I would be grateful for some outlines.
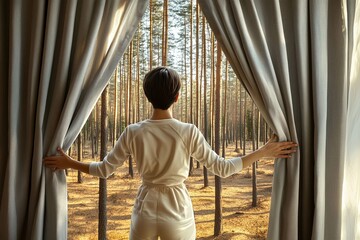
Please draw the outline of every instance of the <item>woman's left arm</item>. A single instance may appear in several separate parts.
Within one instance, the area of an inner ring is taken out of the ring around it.
[[[57,150],[60,155],[50,156],[44,158],[43,161],[45,166],[55,171],[59,169],[66,169],[70,168],[73,169],[89,174],[89,168],[90,164],[88,163],[80,162],[73,159],[69,156],[59,147]]]

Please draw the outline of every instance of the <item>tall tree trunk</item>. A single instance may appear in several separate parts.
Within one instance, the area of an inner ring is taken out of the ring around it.
[[[227,112],[227,91],[228,73],[228,61],[226,61],[225,79],[224,88],[223,106],[223,113],[222,136],[222,155],[225,159],[226,153],[226,126]]]
[[[229,134],[227,132],[229,124],[228,121],[229,117],[229,113],[227,110],[227,105],[228,91],[227,91],[229,79],[229,64],[227,60],[226,59],[225,68],[225,77],[224,96],[224,111],[223,130],[223,148],[226,149],[228,145],[228,136]],[[224,151],[224,158],[225,156],[225,149]]]
[[[136,78],[137,82],[137,94],[136,92],[137,98],[137,112],[136,121],[139,121],[140,119],[140,49],[141,31],[141,21],[139,24],[138,36],[137,43],[137,61],[136,70],[137,74]]]
[[[193,37],[193,25],[192,27],[193,21],[193,11],[192,0],[190,0],[190,46],[189,50],[190,50],[189,56],[190,64],[190,118],[189,122],[192,123],[193,123],[193,61],[192,57],[193,51],[192,53],[193,47],[192,39]]]
[[[95,136],[96,134],[95,141],[95,154],[98,155],[99,153],[100,134],[100,130],[101,126],[100,127],[101,117],[101,107],[99,101],[96,105],[95,110]]]
[[[152,5],[153,0],[149,0],[149,10],[150,8],[149,15],[149,33],[149,70],[153,69],[152,68],[153,54],[153,47],[152,49],[153,41],[153,36],[152,15],[153,8],[152,7],[153,3]]]
[[[92,155],[92,159],[96,158],[95,157],[95,140],[96,136],[94,128],[95,128],[95,115],[96,107],[95,107],[91,114],[90,119],[90,123],[91,139],[91,145]]]
[[[214,126],[215,124],[215,119],[214,115],[215,111],[215,39],[213,31],[211,34],[211,77],[212,88],[211,86],[211,126]],[[213,127],[211,127],[212,131],[211,132],[211,145],[214,146],[215,144],[215,128]]]
[[[256,166],[256,162],[252,163],[252,205],[253,207],[257,206],[257,183]],[[256,115],[255,111],[254,102],[252,104],[252,143],[253,151],[257,150],[256,149],[256,144],[255,139],[257,138],[256,133]]]
[[[118,67],[119,65],[119,104],[118,102],[119,108],[119,136],[122,132],[122,123],[123,113],[122,115],[123,109],[122,105],[123,101],[122,102],[123,95],[123,90],[125,89],[123,81],[125,81],[125,78],[121,75],[123,75],[122,72],[123,67],[122,65],[124,61],[123,59],[119,64]]]
[[[168,39],[168,0],[164,0],[163,5],[163,20],[162,45],[162,65],[165,66],[167,65],[167,57],[168,45],[167,47]]]
[[[221,50],[219,42],[217,42],[217,51],[216,74],[216,95],[215,118],[215,152],[220,155],[220,103],[221,81]],[[215,175],[215,217],[214,232],[214,236],[219,236],[222,231],[222,194],[221,196],[222,189],[221,178]]]
[[[132,114],[134,114],[132,110],[132,90],[131,92],[132,86],[132,65],[133,47],[133,40],[130,45],[129,54],[129,67],[127,87],[128,87],[128,99],[127,103],[128,115],[127,124],[128,126],[131,122],[131,118]],[[129,158],[129,174],[133,179],[134,174],[133,173],[133,163],[131,155]]]
[[[81,162],[82,160],[83,145],[82,140],[82,133],[80,132],[78,136],[77,143],[78,147],[77,151],[78,153],[78,161]],[[77,179],[78,183],[82,183],[83,181],[82,175],[81,171],[78,171],[78,174]]]
[[[260,112],[258,108],[256,108],[257,123],[257,127],[256,130],[257,128],[256,141],[256,151],[259,147],[259,143],[261,134],[261,116]],[[256,168],[258,168],[259,161],[256,161]]]
[[[239,104],[239,116],[238,123],[237,127],[239,132],[239,142],[240,148],[243,148],[243,141],[245,138],[245,130],[243,130],[242,124],[244,118],[242,117],[243,111],[243,107],[245,106],[244,101],[242,104],[242,85],[239,81],[239,97],[240,95]],[[244,88],[244,95],[246,95],[246,91]]]
[[[243,143],[243,157],[246,153],[246,124],[247,126],[246,121],[247,104],[247,96],[245,88],[244,90],[244,104],[243,109],[244,107],[243,114],[243,141],[242,139]]]
[[[204,97],[203,101],[204,121],[204,136],[206,141],[208,141],[208,122],[207,103],[207,76],[206,71],[207,67],[206,60],[206,37],[205,18],[204,16],[202,21],[203,25],[203,31],[202,35],[203,49],[203,66],[204,76],[203,93]],[[208,177],[208,172],[205,166],[203,166],[204,186],[204,187],[208,187],[209,186]]]
[[[114,100],[113,105],[114,103],[113,121],[113,132],[112,145],[115,146],[115,144],[117,136],[117,115],[118,111],[117,96],[117,91],[118,73],[118,64],[115,70],[114,85]]]
[[[106,239],[107,223],[107,207],[106,209],[107,201],[107,184],[106,179],[99,178],[99,212],[98,235],[98,240],[102,240]],[[101,98],[101,141],[100,160],[102,161],[105,157],[107,153],[107,138],[108,120],[107,111],[108,87],[106,87],[103,92]]]
[[[192,25],[193,21],[193,14],[192,12],[193,8],[192,4],[192,0],[190,0],[190,57],[189,55],[190,59],[190,123],[194,123],[193,114],[193,68],[192,50],[193,46],[192,42],[192,38],[193,34],[192,35],[193,27]],[[193,169],[193,158],[190,158],[189,175],[190,176],[192,175]]]
[[[241,126],[239,126],[239,119],[241,119],[241,97],[241,93],[239,94],[239,92],[241,89],[240,87],[240,90],[238,86],[240,81],[236,80],[235,91],[235,113],[234,120],[235,130],[234,128],[235,134],[235,150],[236,152],[240,152],[238,141],[241,134],[240,135],[241,130]],[[239,112],[240,117],[238,117],[238,108],[240,108],[240,114]],[[239,95],[240,95],[240,100],[240,101],[239,100]],[[239,106],[238,103],[239,102],[240,102]],[[240,145],[241,147],[241,143],[240,141]]]
[[[200,92],[199,87],[200,80],[199,79],[199,5],[197,1],[196,2],[196,72],[195,70],[196,78],[195,76],[196,84],[196,117],[196,127],[197,125],[200,129],[200,123],[199,119],[200,105],[199,96]],[[197,168],[201,167],[200,166],[199,162],[197,160]]]
[[[86,146],[86,142],[90,139],[88,139],[89,135],[89,129],[90,127],[89,122],[86,122],[86,123],[83,128],[82,130],[83,134],[82,133],[83,141],[85,144]]]
[[[196,42],[195,62],[196,67],[195,70],[196,92],[196,101],[195,114],[195,123],[199,128],[199,6],[197,2],[196,3],[196,34],[195,38]]]
[[[260,148],[259,147],[259,143],[261,140],[261,135],[262,123],[261,119],[262,120],[261,114],[258,108],[257,111],[257,120],[258,124],[257,131],[258,129],[257,134],[256,145],[256,149]]]
[[[186,19],[186,15],[184,15],[184,51],[184,67],[185,85],[185,118],[183,119],[187,119],[184,121],[188,121],[188,86],[187,69],[187,36]]]

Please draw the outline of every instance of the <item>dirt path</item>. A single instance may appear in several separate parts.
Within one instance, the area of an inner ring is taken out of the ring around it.
[[[223,235],[213,238],[214,218],[214,176],[210,174],[209,179],[210,187],[203,189],[202,168],[195,170],[193,175],[186,182],[190,194],[192,198],[195,213],[197,233],[197,239],[207,240],[214,239],[265,239],[266,237],[270,205],[271,187],[273,168],[273,160],[260,160],[257,171],[258,175],[258,206],[254,208],[251,206],[252,202],[251,170],[245,169],[240,173],[223,180],[223,188],[222,192],[223,200]],[[77,183],[77,172],[73,171],[69,171],[68,182],[68,195],[69,199],[68,206],[69,215],[68,238],[77,240],[86,239],[97,239],[97,229],[98,179],[92,176],[86,175],[82,184]],[[117,171],[114,176],[109,179],[107,184],[108,188],[108,239],[128,239],[131,211],[133,203],[140,180],[138,174],[132,179],[126,176],[127,169],[125,165]],[[229,156],[235,156],[234,147],[229,147],[227,151]]]

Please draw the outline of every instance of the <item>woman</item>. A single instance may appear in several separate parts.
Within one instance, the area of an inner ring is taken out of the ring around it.
[[[110,176],[130,155],[136,160],[138,171],[142,179],[135,202],[131,218],[130,239],[135,240],[157,239],[174,240],[187,240],[196,238],[196,231],[192,203],[184,183],[188,176],[190,157],[194,158],[204,165],[208,170],[221,177],[227,177],[250,165],[257,160],[264,157],[283,158],[289,158],[295,151],[297,144],[292,142],[275,142],[276,136],[272,137],[268,143],[256,151],[245,156],[226,160],[216,154],[211,148],[195,125],[181,122],[172,117],[172,105],[178,100],[180,87],[180,79],[176,71],[166,67],[157,67],[146,74],[143,83],[143,88],[146,96],[153,107],[153,113],[150,119],[130,125],[122,133],[115,146],[101,162],[84,163],[74,160],[63,152],[61,148],[57,149],[61,155],[48,157],[44,159],[45,166],[54,170],[70,168],[103,178]]]

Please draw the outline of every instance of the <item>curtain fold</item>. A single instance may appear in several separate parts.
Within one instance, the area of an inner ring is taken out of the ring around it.
[[[201,8],[231,65],[269,124],[282,140],[288,139],[299,143],[299,151],[289,160],[276,160],[274,171],[273,186],[268,235],[268,239],[340,239],[345,236],[359,238],[360,214],[358,206],[360,179],[351,173],[353,167],[358,166],[360,133],[360,101],[355,92],[360,92],[358,67],[359,51],[359,3],[353,0],[343,1],[334,0],[316,1],[281,1],[203,0],[198,0]]]
[[[342,222],[341,229],[342,239],[360,239],[360,185],[359,187],[360,179],[358,171],[360,167],[360,109],[358,105],[360,102],[360,27],[360,4],[347,4],[347,8],[355,10],[349,12],[349,18],[354,20],[349,22],[349,30],[351,33],[349,39],[349,49],[352,49],[349,55],[350,66],[349,67],[349,76],[348,103],[346,141],[346,154],[344,170],[344,179],[342,199],[343,199],[342,210]]]
[[[0,208],[0,235],[2,239],[67,239],[67,201],[66,178],[63,171],[52,172],[43,167],[42,160],[45,155],[55,154],[57,145],[68,149],[77,136],[125,50],[130,42],[147,5],[147,1],[143,0],[128,1],[124,0],[79,1],[45,0],[27,1],[16,0],[12,1],[1,1],[0,6],[0,133]]]

